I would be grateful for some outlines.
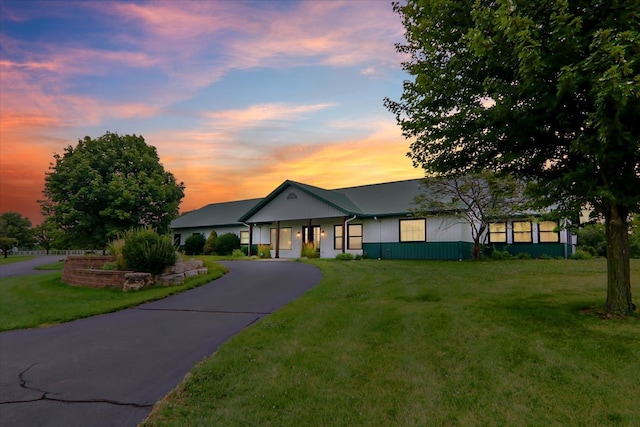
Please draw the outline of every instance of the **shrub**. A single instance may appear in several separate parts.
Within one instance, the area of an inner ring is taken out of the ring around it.
[[[271,258],[271,253],[270,246],[268,245],[258,245],[258,247],[257,254],[259,258],[264,258],[266,259]]]
[[[597,257],[598,255],[598,250],[592,246],[581,245],[577,249],[588,253],[593,257]]]
[[[345,261],[349,261],[354,259],[354,258],[353,254],[346,252],[345,253],[341,253],[337,255],[336,254],[336,259]]]
[[[246,256],[246,253],[241,249],[234,249],[232,252],[232,257],[237,258],[241,258]]]
[[[124,246],[125,240],[121,238],[117,239],[112,241],[108,244],[107,249],[107,253],[116,257],[113,268],[108,268],[114,270],[126,270],[126,264],[122,253],[122,249]]]
[[[186,255],[202,255],[206,241],[205,237],[199,233],[193,235],[189,237],[185,240],[184,250]]]
[[[581,249],[577,249],[575,253],[570,256],[570,259],[577,260],[583,260],[592,259],[593,257],[590,253]]]
[[[319,256],[318,252],[313,243],[305,243],[302,245],[301,252],[301,257],[312,258],[318,258]]]
[[[518,253],[515,258],[522,260],[531,260],[532,258],[530,254],[525,252],[521,253]]]
[[[550,260],[554,258],[549,255],[544,253],[537,257],[537,259],[542,260]]]
[[[112,261],[114,262],[108,262],[104,264],[101,268],[101,270],[112,271],[119,270],[123,270],[123,268],[119,268],[116,261]]]
[[[215,253],[217,237],[217,233],[214,231],[212,231],[207,238],[203,250],[205,255],[210,255]]]
[[[142,272],[146,272],[155,275],[161,274],[168,267],[175,264],[177,257],[175,249],[169,236],[162,236],[157,233],[151,228],[129,230],[124,237],[125,243],[122,249],[122,253],[127,269]]]
[[[231,233],[227,233],[218,237],[216,241],[216,250],[215,252],[219,255],[231,255],[234,249],[240,249],[240,241],[239,237],[235,234]]]
[[[593,247],[597,253],[593,256],[606,256],[606,232],[605,225],[601,223],[594,224],[588,224],[576,231],[578,238],[578,242],[580,246]]]
[[[507,249],[501,251],[496,249],[494,249],[491,254],[491,258],[495,260],[507,260],[512,258],[511,254],[506,250]]]

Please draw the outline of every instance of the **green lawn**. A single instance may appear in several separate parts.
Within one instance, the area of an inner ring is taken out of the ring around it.
[[[165,297],[209,282],[223,275],[227,269],[209,259],[205,259],[205,264],[209,269],[209,274],[186,279],[184,285],[167,287],[152,287],[136,291],[129,292],[113,289],[97,289],[69,286],[61,282],[61,272],[56,272],[24,276],[14,276],[2,279],[0,287],[0,331],[42,326],[69,321],[98,314],[115,311]],[[60,270],[62,263],[55,263],[43,267],[47,269]]]
[[[229,340],[216,354],[196,367],[176,390],[156,406],[150,418],[143,425],[199,426],[468,426],[640,426],[640,317],[606,320],[581,309],[602,306],[605,296],[605,260],[470,262],[355,261],[309,260],[323,270],[323,282],[299,299]],[[632,260],[633,291],[640,294],[640,260]]]

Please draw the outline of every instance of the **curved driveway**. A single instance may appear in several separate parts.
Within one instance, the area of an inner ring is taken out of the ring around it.
[[[66,257],[63,255],[40,255],[32,259],[3,265],[0,265],[0,278],[8,277],[18,275],[36,274],[51,273],[51,270],[35,270],[35,267],[42,265],[55,263],[60,260]]]
[[[213,354],[220,345],[241,330],[300,296],[320,281],[322,273],[316,268],[304,263],[269,261],[232,261],[224,264],[231,269],[225,276],[204,286],[161,300],[118,312],[97,316],[47,328],[4,332],[0,334],[0,426],[134,426],[146,417],[154,404],[176,386],[196,363]]]

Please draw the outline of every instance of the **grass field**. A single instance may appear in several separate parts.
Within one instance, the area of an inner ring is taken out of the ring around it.
[[[131,292],[125,292],[115,289],[96,289],[71,286],[61,283],[61,271],[43,274],[3,278],[0,288],[0,331],[51,325],[103,313],[115,311],[165,297],[209,282],[221,276],[226,272],[226,268],[207,259],[204,264],[209,268],[209,274],[186,279],[184,285],[167,287],[153,287]],[[42,269],[61,270],[64,263],[55,263],[40,267]]]
[[[155,407],[145,426],[453,426],[640,426],[640,317],[604,320],[589,310],[605,303],[605,260],[573,261],[438,262],[309,260],[323,271],[323,281],[301,298],[232,338],[217,353],[197,366],[179,387]],[[633,291],[640,294],[640,261],[632,260]]]

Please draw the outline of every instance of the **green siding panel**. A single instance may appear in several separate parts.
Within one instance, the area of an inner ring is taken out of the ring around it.
[[[420,259],[443,260],[450,260],[471,259],[473,244],[466,242],[412,242],[402,243],[392,242],[384,243],[363,243],[363,252],[370,258],[393,259]]]
[[[528,253],[533,258],[537,258],[544,254],[553,257],[565,257],[571,254],[571,248],[566,243],[549,243],[527,244],[519,244],[507,245],[502,245],[492,244],[488,251],[489,255],[495,246],[495,249],[500,251],[507,250],[512,255],[517,255],[521,253]]]

